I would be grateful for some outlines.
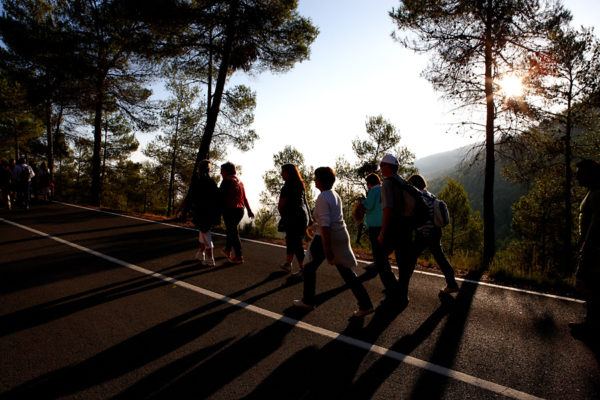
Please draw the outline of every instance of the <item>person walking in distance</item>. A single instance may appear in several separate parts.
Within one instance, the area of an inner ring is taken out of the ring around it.
[[[223,219],[226,227],[226,246],[221,250],[231,263],[240,264],[244,262],[240,237],[239,235],[238,226],[244,215],[244,209],[246,209],[250,218],[254,218],[254,215],[247,200],[243,183],[239,179],[236,175],[236,168],[234,164],[228,162],[221,165],[221,174],[223,178],[219,189],[221,201],[220,200],[223,215]]]
[[[315,204],[313,215],[314,219],[318,225],[317,231],[310,244],[304,267],[304,287],[302,300],[293,300],[294,307],[309,309],[314,309],[315,305],[316,277],[316,271],[325,259],[331,265],[335,265],[342,278],[350,287],[358,302],[358,310],[354,311],[353,317],[360,318],[373,312],[373,308],[370,297],[354,271],[357,264],[356,259],[350,246],[350,238],[343,217],[341,197],[332,189],[335,179],[335,173],[330,167],[320,167],[315,170],[314,175],[315,185],[320,192]]]
[[[413,261],[414,257],[412,237],[414,226],[406,217],[406,197],[403,192],[409,183],[398,175],[399,163],[395,156],[387,153],[380,162],[381,173],[384,178],[381,189],[382,219],[382,227],[378,239],[383,248],[383,253],[386,259],[394,251],[399,273],[397,291],[386,290],[386,297],[382,303],[383,306],[405,307],[408,303],[408,286],[415,266]],[[387,265],[385,271],[387,275]]]
[[[281,190],[278,204],[278,208],[281,217],[279,225],[279,231],[285,231],[286,249],[286,260],[280,267],[290,273],[292,269],[292,262],[295,255],[298,265],[298,270],[296,275],[302,275],[304,256],[304,250],[302,241],[309,223],[309,211],[305,193],[306,189],[304,182],[296,166],[292,164],[284,164],[281,168],[281,174],[282,178],[285,182]]]
[[[595,337],[600,331],[600,293],[598,289],[600,282],[600,163],[590,159],[577,162],[575,176],[580,185],[588,189],[587,193],[580,206],[579,217],[579,263],[576,274],[576,287],[586,301],[587,312],[583,322],[569,324],[574,335],[591,334]]]
[[[448,294],[457,292],[459,288],[455,278],[454,271],[443,250],[441,245],[442,229],[434,224],[434,208],[435,196],[427,190],[427,181],[420,175],[416,174],[409,177],[408,181],[414,186],[421,191],[424,199],[429,208],[430,216],[425,225],[418,227],[415,235],[414,250],[415,264],[417,259],[424,249],[428,248],[442,271],[446,281],[446,287],[439,290],[443,294]]]
[[[185,209],[191,209],[194,226],[199,230],[199,247],[196,253],[196,258],[204,265],[211,267],[215,265],[211,230],[214,225],[220,223],[220,214],[218,208],[218,190],[217,185],[210,175],[211,162],[206,159],[200,162],[186,199],[184,201]]]

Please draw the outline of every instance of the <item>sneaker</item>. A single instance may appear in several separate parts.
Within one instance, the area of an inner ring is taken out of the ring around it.
[[[281,270],[282,269],[288,272],[291,272],[292,264],[290,262],[286,262],[280,265]]]
[[[244,259],[243,256],[238,256],[240,257],[234,257],[229,259],[230,262],[234,264],[242,264],[244,263]]]
[[[352,317],[357,318],[361,318],[365,316],[374,312],[374,309],[371,307],[372,308],[359,310],[354,311]]]
[[[208,267],[214,267],[215,265],[215,260],[213,259],[208,259],[204,261],[203,264],[204,265]]]
[[[199,250],[198,250],[195,255],[195,257],[196,259],[201,261],[201,262],[205,261],[205,253],[203,251]]]
[[[368,271],[370,270],[374,270],[376,267],[375,263],[373,262],[371,263],[365,264],[363,268]]]
[[[305,309],[312,310],[315,308],[313,305],[310,305],[305,303],[301,300],[293,300],[293,306],[299,308]]]
[[[302,277],[303,275],[303,267],[300,268],[296,271],[291,274],[292,277]]]
[[[231,257],[231,251],[228,251],[224,248],[221,249],[222,254],[226,256],[226,258],[230,259]]]
[[[439,291],[443,294],[448,294],[455,293],[459,291],[459,287],[457,285],[456,287],[452,286],[447,286]]]

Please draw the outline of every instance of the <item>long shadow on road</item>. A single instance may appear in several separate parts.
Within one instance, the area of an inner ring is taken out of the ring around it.
[[[464,332],[476,291],[479,287],[478,283],[483,275],[483,271],[470,272],[465,278],[473,282],[463,283],[455,299],[454,304],[433,351],[429,362],[451,369],[453,366]],[[414,387],[410,398],[415,399],[435,399],[442,398],[450,378],[428,371],[424,369]]]
[[[37,326],[69,315],[77,312],[126,297],[170,285],[171,283],[151,277],[142,276],[136,278],[104,286],[58,299],[11,313],[0,317],[0,337]],[[210,269],[199,269],[196,260],[181,263],[156,272],[161,273],[170,272],[168,275],[179,280],[183,280],[202,275],[215,273],[222,269],[234,267],[234,265],[230,264]],[[174,268],[192,265],[193,266],[174,270]]]
[[[4,393],[3,398],[15,399],[32,398],[56,398],[70,395],[119,377],[171,353],[210,331],[219,324],[228,316],[243,309],[232,305],[205,315],[212,309],[224,305],[222,301],[216,300],[196,309],[173,318],[136,335],[80,363],[53,371],[25,383]],[[224,339],[217,344],[190,355],[188,360],[181,360],[180,364],[173,364],[168,370],[164,370],[165,379],[172,379],[174,372],[181,373],[189,368],[189,362],[200,359],[218,350],[234,339]],[[281,274],[277,272],[270,275],[263,280],[228,296],[234,298],[257,288],[273,280],[280,278]],[[251,303],[286,288],[295,283],[289,283],[253,297],[245,302]],[[146,384],[140,390],[145,391]],[[239,352],[235,356],[239,358]]]

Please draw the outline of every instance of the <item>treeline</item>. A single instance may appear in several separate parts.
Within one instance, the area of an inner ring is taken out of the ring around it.
[[[127,0],[71,1],[49,0],[7,0],[2,3],[0,61],[0,139],[1,157],[17,159],[24,155],[46,160],[55,181],[61,181],[63,194],[80,196],[91,204],[120,203],[132,196],[121,191],[140,187],[141,182],[159,192],[153,204],[163,204],[166,198],[167,214],[172,213],[174,204],[196,164],[204,158],[220,159],[231,145],[247,151],[258,137],[252,126],[256,94],[246,86],[227,86],[228,78],[236,71],[255,73],[267,70],[284,72],[308,58],[310,46],[319,32],[308,19],[297,14],[295,1],[280,0],[266,2],[253,0],[198,1]],[[129,135],[158,129],[162,134],[143,152],[153,159],[148,165],[140,165],[126,161],[139,144]],[[166,80],[171,99],[158,103],[151,101],[151,86]],[[164,181],[169,182],[165,194],[162,189]]]
[[[100,0],[96,1],[4,0],[0,28],[0,157],[7,159],[27,156],[49,164],[59,198],[115,208],[172,215],[187,189],[195,165],[204,157],[219,161],[231,147],[249,151],[259,135],[252,128],[257,95],[247,86],[228,86],[228,78],[235,72],[285,71],[307,58],[319,30],[296,12],[296,1],[229,0],[225,1]],[[450,251],[478,259],[476,265],[516,276],[549,276],[561,280],[570,277],[577,252],[577,207],[583,193],[573,180],[573,164],[581,158],[600,159],[600,44],[592,29],[571,27],[571,14],[558,1],[516,0],[482,2],[445,0],[437,1],[403,1],[388,13],[398,27],[394,37],[404,47],[431,55],[431,61],[423,75],[446,100],[452,102],[468,116],[451,126],[471,136],[481,134],[482,144],[468,161],[469,173],[480,180],[479,194],[472,199],[482,213],[473,212],[463,187],[473,180],[463,177],[439,183],[439,196],[449,203],[454,220],[444,236]],[[405,176],[415,171],[411,152],[400,144],[399,131],[380,115],[366,118],[366,137],[352,141],[354,157],[342,154],[334,167],[339,179],[337,190],[345,201],[345,215],[350,216],[353,200],[364,193],[363,176],[375,170],[384,152],[394,153],[401,162]],[[307,182],[312,171],[298,151],[288,146],[274,156],[274,169],[266,172],[261,210],[252,229],[272,230],[277,217],[274,206],[280,185],[278,167],[287,161],[298,165]],[[501,214],[495,205],[501,195],[496,184],[500,175],[522,186],[524,195],[512,205],[512,213]],[[130,155],[140,147],[134,135],[152,131],[161,132],[142,152],[151,160],[145,163],[131,162]],[[165,81],[170,98],[152,103],[150,86]],[[496,232],[497,219],[510,220],[511,233]]]

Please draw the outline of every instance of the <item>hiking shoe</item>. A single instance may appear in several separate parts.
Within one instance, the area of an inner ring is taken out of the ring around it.
[[[292,277],[302,277],[303,275],[303,267],[300,268],[296,271],[291,274]]]
[[[213,259],[205,259],[207,260],[203,261],[203,265],[207,266],[208,267],[214,267],[215,265],[215,260]]]
[[[439,291],[443,294],[448,294],[455,293],[459,291],[459,287],[457,285],[456,287],[452,286],[447,286]]]
[[[292,265],[291,262],[286,262],[280,265],[281,270],[282,269],[288,272],[291,272]]]
[[[315,308],[313,305],[310,305],[305,303],[301,300],[293,300],[293,305],[294,307],[303,309],[312,310]]]
[[[228,251],[224,248],[222,248],[221,251],[223,255],[225,255],[226,258],[229,259],[231,258],[231,251]]]
[[[375,270],[376,266],[374,262],[366,264],[363,267],[364,269],[368,271]]]
[[[235,256],[237,257],[230,258],[229,261],[234,264],[242,264],[244,263],[244,259],[243,256],[238,256],[240,257]]]
[[[354,311],[352,317],[355,318],[360,318],[365,317],[365,316],[374,312],[374,309],[371,307],[372,308],[359,310]]]

